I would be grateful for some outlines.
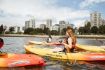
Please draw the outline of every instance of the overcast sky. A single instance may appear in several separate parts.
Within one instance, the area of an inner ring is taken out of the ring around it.
[[[83,26],[85,20],[89,20],[90,14],[90,13],[94,11],[97,11],[103,14],[102,15],[103,19],[105,16],[105,0],[0,0],[0,25],[3,24],[9,26],[16,25],[20,26],[24,26],[25,25],[25,21],[30,19],[31,18],[35,18],[36,22],[36,26],[37,25],[44,23],[45,23],[46,18],[47,19],[52,19],[53,21],[53,25],[59,21],[59,20],[63,20],[68,21],[76,26]]]

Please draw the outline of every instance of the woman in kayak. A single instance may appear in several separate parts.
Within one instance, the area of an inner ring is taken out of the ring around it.
[[[74,52],[74,51],[76,47],[76,38],[71,28],[69,27],[67,27],[66,33],[67,37],[65,38],[63,43],[64,47],[65,47],[63,51],[65,52],[65,51],[69,53],[70,52]]]

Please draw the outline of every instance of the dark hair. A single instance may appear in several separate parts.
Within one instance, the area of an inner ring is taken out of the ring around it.
[[[66,29],[66,31],[71,29],[72,31],[72,29],[69,25]]]
[[[0,42],[3,42],[4,43],[3,39],[1,38],[0,37]]]
[[[52,39],[51,35],[48,35],[50,36],[48,37]]]

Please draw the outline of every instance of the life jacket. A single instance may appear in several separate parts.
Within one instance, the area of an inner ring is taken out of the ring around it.
[[[47,37],[47,43],[50,43],[52,40],[53,39],[49,37],[48,39]]]
[[[74,51],[76,47],[75,43],[73,41],[72,43],[72,48],[68,48],[68,51],[65,47],[63,50],[63,52],[70,51],[70,52],[74,52]],[[66,40],[66,44],[70,44],[68,42],[68,38],[70,37],[66,37],[65,40]]]
[[[72,48],[75,48],[76,47],[74,42],[72,42]],[[68,39],[69,37],[64,38],[66,39],[66,44],[70,44],[68,42]]]

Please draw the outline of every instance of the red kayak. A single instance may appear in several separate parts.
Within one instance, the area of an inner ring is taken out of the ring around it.
[[[44,60],[40,57],[36,55],[30,54],[11,54],[13,53],[3,54],[4,53],[0,54],[0,67],[14,67],[25,66],[29,66],[33,65],[38,66],[44,66],[45,65]]]

